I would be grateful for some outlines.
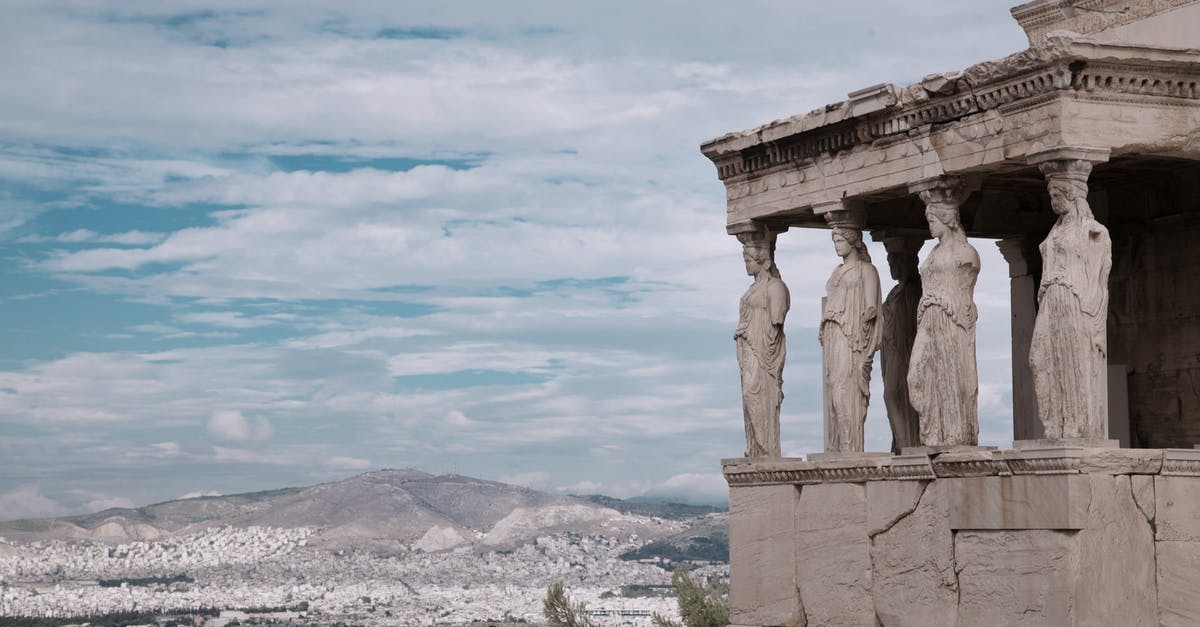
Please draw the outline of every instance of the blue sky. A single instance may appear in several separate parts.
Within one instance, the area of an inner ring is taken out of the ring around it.
[[[0,12],[0,374],[0,518],[73,513],[202,493],[228,493],[331,480],[382,467],[416,467],[514,482],[546,490],[713,501],[724,497],[718,459],[739,455],[744,445],[733,340],[737,299],[746,286],[739,244],[724,233],[724,190],[698,146],[706,139],[819,107],[867,84],[909,82],[1023,49],[1026,40],[1002,1],[910,3],[851,1],[827,4],[783,2],[357,2],[336,4],[159,2],[8,2]],[[824,231],[792,231],[781,237],[778,263],[793,293],[783,421],[785,455],[821,449],[817,308],[825,279],[838,261]],[[982,440],[1000,443],[1010,437],[1006,273],[991,242],[977,242],[985,261],[979,289]],[[877,384],[867,431],[869,448],[886,449],[889,438]]]

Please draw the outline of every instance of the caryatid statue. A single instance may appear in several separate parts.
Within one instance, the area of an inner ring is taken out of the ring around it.
[[[924,242],[924,237],[872,233],[885,245],[891,277],[898,282],[885,299],[882,306],[881,366],[884,389],[883,397],[893,436],[892,451],[898,454],[903,448],[920,446],[919,418],[916,410],[911,405],[907,380],[911,355],[917,328],[917,312],[922,293],[918,262],[918,252]]]
[[[1105,438],[1107,430],[1107,355],[1106,328],[1108,301],[1108,280],[1111,267],[1111,242],[1107,229],[1095,220],[1087,199],[1088,179],[1093,163],[1083,159],[1056,159],[1038,165],[1046,177],[1052,206],[1059,218],[1041,245],[1042,273],[1038,296],[1039,306],[1030,347],[1030,360],[1039,415],[1047,438]]]
[[[818,336],[823,349],[823,378],[825,405],[825,451],[830,452],[860,452],[864,450],[864,426],[868,407],[870,378],[874,354],[878,349],[882,332],[880,318],[881,291],[878,274],[872,263],[861,232],[862,220],[861,210],[840,210],[824,214],[832,227],[832,239],[835,250],[843,260],[826,282],[826,295]]]
[[[918,414],[921,444],[928,446],[959,445],[976,445],[978,441],[976,339],[977,310],[973,300],[973,293],[980,267],[978,252],[968,241],[960,222],[959,205],[967,195],[960,181],[947,177],[911,185],[910,190],[918,193],[926,206],[925,212],[931,235],[938,240],[920,268],[922,292],[917,311],[917,326],[907,377],[911,404]]]
[[[783,324],[790,305],[790,295],[774,263],[775,233],[761,227],[757,230],[737,234],[744,247],[744,259],[747,274],[754,277],[754,281],[740,300],[738,325],[734,333],[741,376],[743,408],[747,445],[745,456],[749,458],[781,457],[780,422],[780,408],[783,397],[782,378],[786,349]]]

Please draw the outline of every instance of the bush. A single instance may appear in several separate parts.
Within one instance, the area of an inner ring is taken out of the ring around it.
[[[712,579],[705,581],[689,576],[686,566],[681,566],[672,573],[672,583],[675,589],[681,617],[686,627],[727,627],[729,620],[728,593],[728,584]],[[655,613],[652,620],[656,627],[684,627],[677,623]]]

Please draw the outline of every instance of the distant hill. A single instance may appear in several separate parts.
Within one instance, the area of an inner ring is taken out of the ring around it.
[[[550,532],[565,531],[612,536],[665,537],[680,533],[688,526],[678,521],[712,512],[713,508],[657,503],[638,503],[599,496],[579,497],[554,495],[522,487],[452,474],[436,476],[415,469],[374,471],[332,483],[241,494],[174,500],[138,508],[115,508],[80,516],[0,522],[0,536],[19,541],[79,539],[112,542],[155,540],[216,526],[305,527],[319,529],[309,546],[333,549],[360,549],[385,552],[412,550],[438,551],[465,545],[483,549],[509,548]]]
[[[704,505],[694,505],[648,500],[640,497],[632,499],[619,499],[603,495],[593,494],[591,495],[580,495],[580,497],[596,504],[614,509],[623,513],[658,517],[677,520],[687,519],[711,513],[717,513],[729,511],[727,507],[723,507]]]

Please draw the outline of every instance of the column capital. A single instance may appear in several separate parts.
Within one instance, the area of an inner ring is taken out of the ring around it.
[[[1015,278],[1030,275],[1029,260],[1029,243],[1025,237],[1013,237],[995,241],[996,244],[1009,267],[1009,278]]]
[[[958,176],[944,175],[909,183],[908,188],[909,192],[918,195],[926,205],[948,205],[959,206],[971,192],[977,188],[979,181]]]
[[[787,231],[789,227],[785,225],[768,224],[752,220],[727,225],[726,229],[727,234],[736,236],[740,241],[745,234],[755,234],[762,237],[769,237],[773,240],[777,234]]]
[[[1031,154],[1027,156],[1027,162],[1033,165],[1037,165],[1039,169],[1047,179],[1070,179],[1086,183],[1089,177],[1094,164],[1108,161],[1110,151],[1106,148],[1078,147],[1060,147]]]
[[[1091,163],[1101,163],[1109,161],[1110,149],[1103,147],[1071,146],[1062,146],[1026,154],[1026,161],[1031,165],[1039,165],[1046,162],[1055,161],[1083,161]]]
[[[927,234],[915,229],[878,229],[871,231],[871,236],[874,241],[881,242],[889,254],[917,254],[928,238]]]
[[[822,216],[831,227],[862,229],[865,225],[865,202],[855,198],[845,198],[841,199],[813,204],[812,208],[814,215]]]

